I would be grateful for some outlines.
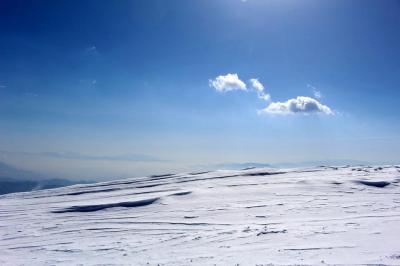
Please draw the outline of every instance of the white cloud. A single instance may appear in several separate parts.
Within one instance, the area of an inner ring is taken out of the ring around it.
[[[33,97],[38,97],[39,95],[35,93],[31,92],[28,92],[24,93],[24,96]]]
[[[310,84],[307,84],[307,87],[312,89],[313,90],[313,94],[315,98],[320,99],[322,98],[322,93],[315,87]]]
[[[98,56],[99,54],[99,52],[96,46],[92,46],[87,48],[86,48],[85,52],[89,55],[94,56]]]
[[[254,78],[250,79],[250,82],[253,88],[260,92],[263,92],[264,91],[264,87],[263,84],[257,79]]]
[[[318,101],[322,96],[321,92],[311,85],[307,83],[307,87],[312,88],[314,93],[314,98],[303,96],[298,96],[295,98],[290,99],[285,102],[270,102],[271,98],[270,94],[266,93],[264,85],[256,78],[249,79],[249,87],[255,91],[256,91],[258,98],[262,99],[270,103],[266,108],[258,111],[259,113],[282,114],[315,114],[319,113],[329,115],[340,114],[335,112],[329,107],[323,104]],[[239,78],[237,74],[228,74],[226,75],[221,75],[212,80],[211,78],[209,81],[209,86],[214,88],[218,91],[225,92],[236,90],[247,90],[246,84],[241,80]]]
[[[329,115],[333,115],[335,113],[327,106],[322,104],[315,99],[309,97],[303,96],[299,96],[296,98],[290,99],[285,102],[274,102],[270,103],[268,107],[260,111],[261,113],[282,114],[292,114],[299,113],[304,114],[321,113]]]
[[[322,98],[322,95],[320,91],[314,90],[313,93],[315,98],[319,99]]]
[[[242,81],[241,81],[236,73],[234,74],[229,74],[225,75],[225,76],[221,75],[217,77],[213,80],[209,79],[209,85],[210,87],[214,87],[217,91],[224,92],[236,90],[246,90],[246,84]]]
[[[269,101],[270,100],[270,96],[269,94],[265,92],[265,89],[263,85],[258,79],[253,78],[249,80],[252,87],[253,88],[256,90],[259,98],[265,100],[265,101]]]
[[[270,95],[265,93],[261,93],[263,94],[259,94],[258,96],[261,100],[262,99],[266,101],[270,101],[271,99]]]

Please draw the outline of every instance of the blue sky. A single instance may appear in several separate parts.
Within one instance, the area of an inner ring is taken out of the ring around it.
[[[190,170],[228,162],[262,162],[269,163],[351,159],[374,163],[399,161],[400,155],[400,111],[398,105],[400,94],[400,1],[288,1],[237,0],[167,1],[1,1],[0,10],[0,160],[22,168],[60,177],[79,178],[105,178]],[[288,108],[288,101],[294,100],[297,105],[299,96],[327,107],[332,113],[306,107]],[[218,90],[211,81],[225,81],[228,74],[236,75],[245,88],[230,83],[232,90],[226,90],[226,82]],[[257,79],[264,87],[263,94],[271,98],[263,100],[249,79]],[[279,106],[284,112],[268,112]]]

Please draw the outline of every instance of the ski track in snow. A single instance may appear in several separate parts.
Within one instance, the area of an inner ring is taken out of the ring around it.
[[[322,167],[282,169],[255,169],[162,175],[82,185],[76,185],[62,188],[4,195],[0,197],[0,265],[215,265],[258,265],[262,264],[285,265],[321,265],[325,264],[354,265],[374,264],[400,265],[400,166],[360,166]]]

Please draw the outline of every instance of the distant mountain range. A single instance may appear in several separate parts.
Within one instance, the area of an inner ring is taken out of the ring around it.
[[[264,163],[249,162],[245,162],[247,163],[225,163],[212,165],[211,169],[212,168],[214,169],[227,170],[237,170],[249,168],[270,168],[274,167],[270,164]]]
[[[327,165],[331,166],[333,165],[337,166],[342,165],[368,165],[371,163],[365,161],[346,159],[334,159],[330,160],[309,161],[299,162],[294,162],[272,163],[248,162],[242,163],[238,163],[234,162],[226,163],[215,164],[207,166],[202,166],[206,168],[208,167],[212,170],[218,170],[216,169],[225,170],[237,170],[249,168],[286,168],[307,167],[311,167],[316,166]]]
[[[0,162],[0,195],[3,194],[18,192],[24,192],[43,189],[47,189],[60,187],[67,186],[79,183],[89,183],[86,181],[73,181],[65,179],[55,178],[46,178],[40,174],[29,171],[19,169],[7,164],[3,162]]]

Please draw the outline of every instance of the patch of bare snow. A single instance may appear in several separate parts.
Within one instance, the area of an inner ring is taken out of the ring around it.
[[[398,166],[322,167],[273,170],[268,168],[163,175],[106,182],[0,196],[0,265],[148,265],[245,265],[268,264],[286,265],[303,264],[377,264],[400,265],[400,175]]]

